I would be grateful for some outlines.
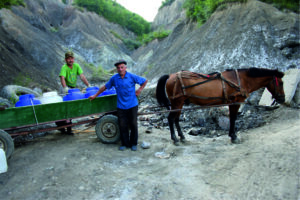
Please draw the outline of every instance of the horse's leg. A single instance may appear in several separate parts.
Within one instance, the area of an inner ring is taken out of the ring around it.
[[[230,126],[229,135],[231,138],[231,142],[234,143],[240,143],[240,141],[238,137],[236,136],[235,131],[235,124],[237,117],[237,115],[240,105],[231,105],[229,106],[230,122]]]
[[[185,137],[183,133],[179,124],[180,114],[182,112],[177,113],[177,114],[175,118],[175,124],[178,134],[179,137],[180,135],[180,140],[183,142],[185,142]]]
[[[175,134],[174,125],[175,118],[177,113],[173,112],[170,112],[168,117],[168,121],[171,135],[171,139],[172,139],[175,145],[179,145],[179,141],[176,136]]]

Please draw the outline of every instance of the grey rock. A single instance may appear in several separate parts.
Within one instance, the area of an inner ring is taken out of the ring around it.
[[[149,133],[148,134],[152,133],[153,129],[153,127],[148,127],[145,132],[145,133]]]
[[[149,142],[147,142],[143,141],[141,144],[141,148],[145,149],[149,149],[151,145]]]

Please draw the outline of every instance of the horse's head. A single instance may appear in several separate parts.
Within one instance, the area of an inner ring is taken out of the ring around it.
[[[284,73],[282,72],[277,71],[277,72],[273,77],[269,84],[267,86],[268,91],[272,94],[272,96],[276,101],[276,102],[280,103],[284,103],[285,101],[285,95],[284,91],[282,78],[284,75]]]

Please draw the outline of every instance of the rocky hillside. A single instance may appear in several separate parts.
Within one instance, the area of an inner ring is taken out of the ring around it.
[[[131,61],[131,58],[127,55],[129,52],[121,40],[115,37],[111,32],[113,31],[126,38],[133,38],[133,34],[117,25],[108,22],[103,18],[94,13],[79,10],[70,5],[63,4],[60,0],[25,0],[26,7],[14,7],[10,10],[4,9],[0,9],[0,49],[1,53],[0,60],[1,71],[0,84],[1,87],[8,84],[25,84],[34,82],[40,87],[44,87],[57,88],[59,79],[58,75],[60,68],[64,62],[64,53],[68,50],[74,50],[76,57],[76,61],[80,63],[89,77],[89,70],[84,66],[91,63],[96,66],[101,66],[105,69],[109,69],[113,67],[112,63],[121,57]],[[24,85],[29,87],[32,85]]]
[[[154,84],[161,75],[176,72],[182,69],[205,73],[217,71],[222,71],[228,68],[258,67],[273,68],[278,68],[284,71],[291,67],[295,67],[300,68],[299,19],[299,15],[292,13],[286,13],[278,10],[270,5],[254,0],[250,0],[246,3],[229,3],[222,6],[222,8],[217,10],[205,24],[200,27],[196,24],[190,22],[183,18],[176,18],[182,12],[177,5],[183,1],[178,0],[170,6],[161,9],[154,22],[155,27],[164,26],[172,28],[172,33],[165,39],[161,41],[154,41],[147,46],[140,48],[133,53],[132,57],[136,62],[136,67],[132,68],[136,73],[145,74]],[[173,4],[175,15],[169,14]],[[168,20],[168,16],[174,20],[172,25]]]
[[[172,30],[182,21],[186,20],[186,16],[185,12],[183,8],[183,3],[184,5],[185,0],[177,0],[168,6],[165,6],[159,10],[159,11],[155,17],[155,18],[152,24],[152,29],[154,30],[158,30],[161,28],[168,30]]]
[[[69,0],[67,5],[60,0],[25,0],[26,7],[14,7],[10,10],[0,9],[0,64],[1,68],[0,79],[0,87],[10,84],[15,84],[27,87],[37,86],[43,88],[49,87],[56,90],[59,85],[58,74],[61,66],[64,62],[64,51],[71,49],[75,52],[76,61],[80,63],[89,79],[93,76],[90,64],[96,67],[100,66],[106,69],[111,69],[115,60],[123,58],[129,62],[129,70],[147,77],[153,85],[161,75],[178,71],[182,69],[203,72],[221,71],[227,68],[256,67],[278,68],[284,71],[291,67],[300,67],[299,24],[299,17],[296,13],[282,12],[268,4],[255,0],[248,0],[248,3],[235,3],[225,4],[215,12],[209,20],[201,27],[196,23],[187,20],[182,6],[185,0],[176,0],[171,5],[161,8],[153,23],[153,29],[158,30],[162,28],[173,31],[166,39],[153,41],[146,46],[141,47],[133,52],[129,51],[120,39],[116,38],[113,32],[125,38],[134,38],[134,34],[116,25],[93,13],[77,9],[70,4]]]

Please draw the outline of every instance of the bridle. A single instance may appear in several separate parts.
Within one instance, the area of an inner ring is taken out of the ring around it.
[[[268,85],[271,84],[273,84],[275,93],[272,97],[275,99],[277,99],[284,98],[285,96],[284,94],[280,94],[279,91],[279,82],[277,77],[275,76],[273,76],[273,78]]]

